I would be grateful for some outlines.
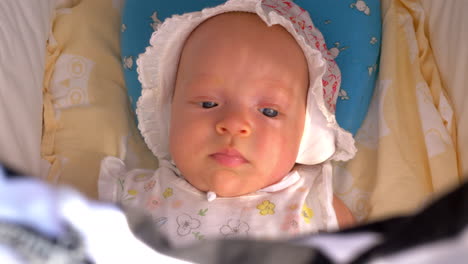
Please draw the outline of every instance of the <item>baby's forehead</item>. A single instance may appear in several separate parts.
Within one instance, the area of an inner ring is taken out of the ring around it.
[[[184,44],[185,45],[193,38],[201,38],[207,42],[211,42],[215,40],[214,36],[225,36],[221,39],[229,39],[234,41],[239,40],[236,36],[241,36],[264,37],[269,37],[273,39],[287,39],[296,42],[295,38],[283,27],[279,25],[268,26],[262,19],[261,17],[254,13],[244,12],[227,12],[209,18],[197,26],[195,28],[189,35]]]
[[[279,25],[269,26],[256,14],[243,12],[230,12],[212,17],[195,28],[187,39],[183,47],[177,73],[177,83],[184,83],[190,87],[200,88],[218,86],[228,79],[242,82],[248,79],[248,85],[266,93],[278,90],[286,95],[291,94],[290,90],[284,92],[282,87],[288,87],[297,86],[297,82],[303,82],[304,78],[308,80],[308,69],[307,62],[302,49],[295,39],[286,29]],[[241,74],[243,79],[230,76]]]

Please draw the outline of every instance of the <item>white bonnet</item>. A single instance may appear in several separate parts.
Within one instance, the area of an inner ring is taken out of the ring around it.
[[[284,27],[296,40],[302,49],[308,62],[309,72],[309,83],[304,131],[296,161],[298,163],[308,165],[318,164],[327,160],[347,160],[353,157],[356,151],[352,135],[344,130],[338,125],[334,114],[341,80],[341,74],[339,69],[328,50],[323,37],[319,30],[314,26],[308,13],[291,1],[277,0],[230,0],[223,4],[197,12],[174,16],[165,20],[152,35],[149,46],[143,54],[137,60],[139,79],[142,84],[142,94],[137,103],[137,114],[139,121],[139,128],[147,144],[157,158],[161,160],[171,160],[169,149],[169,130],[171,103],[178,65],[182,49],[186,39],[196,27],[209,18],[223,13],[235,11],[255,13],[269,26],[278,24]]]

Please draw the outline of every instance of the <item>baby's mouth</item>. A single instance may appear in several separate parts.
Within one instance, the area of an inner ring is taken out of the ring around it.
[[[221,165],[233,168],[239,166],[248,162],[242,155],[241,153],[236,150],[232,148],[228,148],[219,151],[210,155],[211,159],[212,158]]]

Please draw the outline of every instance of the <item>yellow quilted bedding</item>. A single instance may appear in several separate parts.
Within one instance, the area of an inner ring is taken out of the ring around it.
[[[53,25],[53,40],[49,40],[44,88],[44,117],[42,145],[42,157],[51,163],[48,180],[55,183],[72,185],[90,197],[97,198],[97,180],[100,163],[103,157],[111,155],[121,157],[134,167],[156,168],[156,163],[137,130],[134,117],[130,108],[124,83],[121,65],[119,36],[120,32],[120,13],[123,1],[107,0],[80,0],[58,10]]]
[[[382,0],[383,34],[379,78],[367,117],[356,137],[358,152],[356,157],[347,164],[338,164],[334,180],[336,193],[342,197],[358,219],[374,219],[409,212],[421,206],[436,194],[444,191],[462,181],[458,170],[456,147],[456,126],[451,104],[441,83],[438,70],[425,29],[427,21],[421,3],[416,0]]]

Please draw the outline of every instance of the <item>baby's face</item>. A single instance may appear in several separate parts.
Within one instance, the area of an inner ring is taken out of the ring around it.
[[[185,179],[201,191],[214,191],[219,196],[231,197],[241,195],[256,191],[281,180],[294,166],[304,126],[308,80],[307,63],[301,49],[290,34],[280,26],[268,27],[255,14],[237,13],[227,13],[208,20],[195,30],[185,44],[179,66],[172,106],[172,112],[170,128],[170,149],[172,157]]]

